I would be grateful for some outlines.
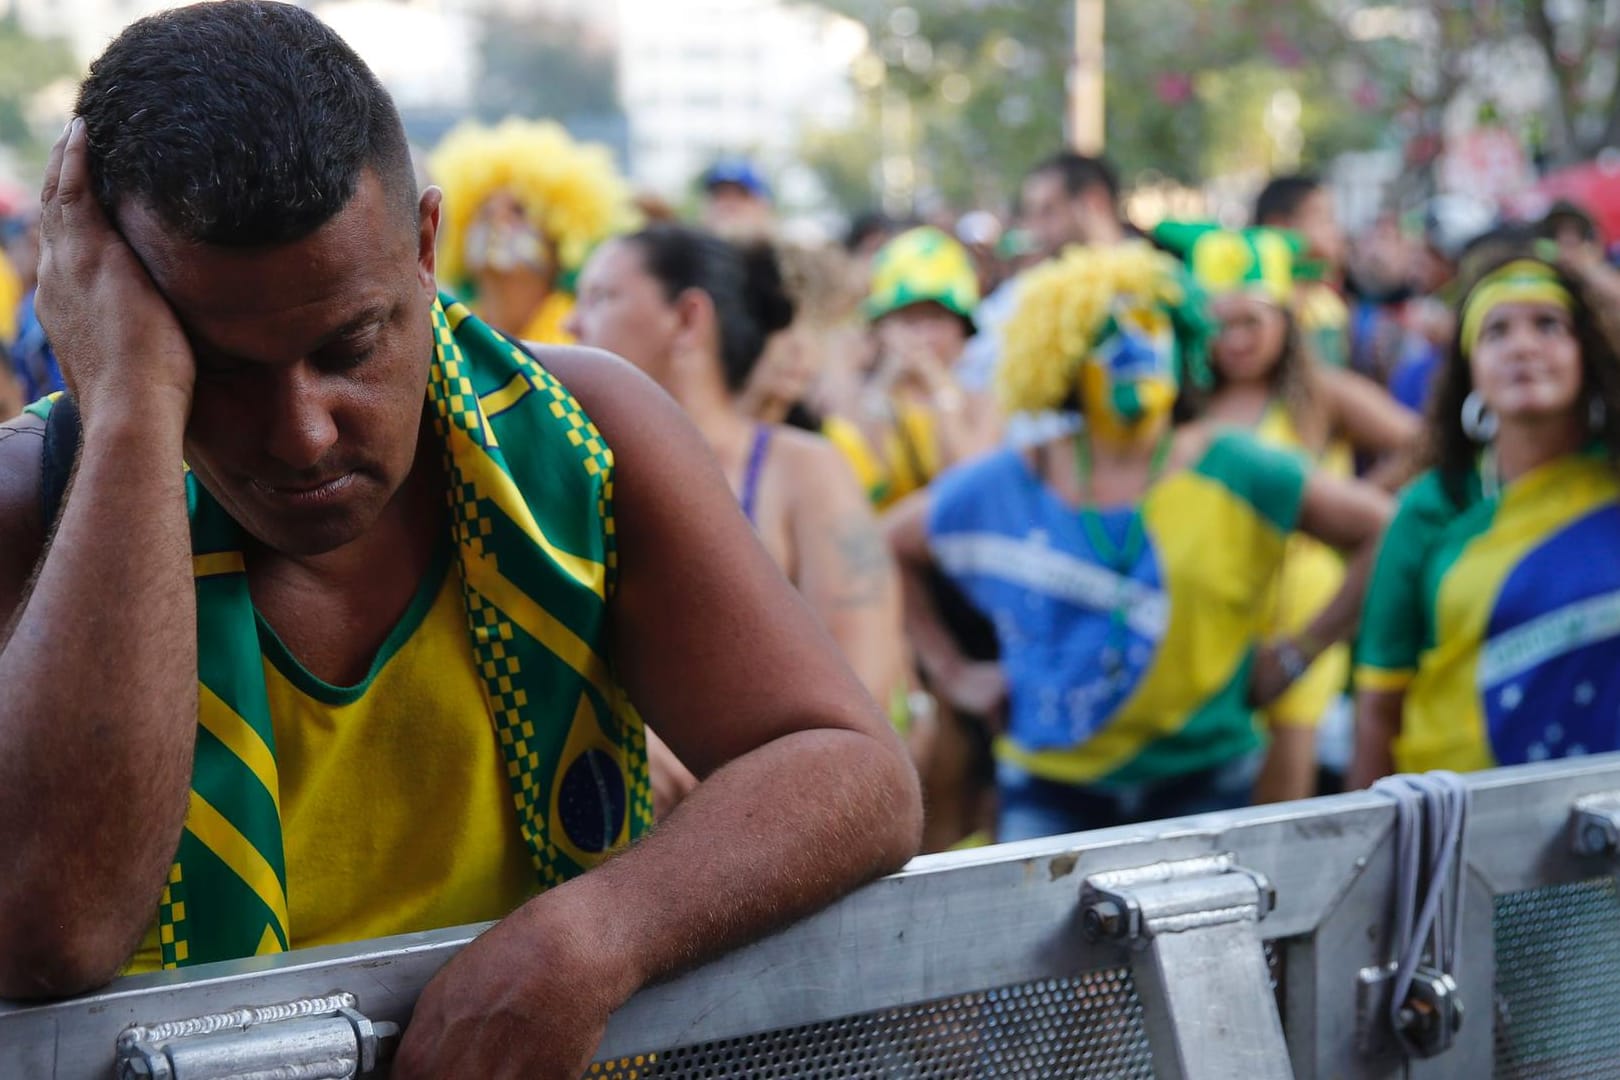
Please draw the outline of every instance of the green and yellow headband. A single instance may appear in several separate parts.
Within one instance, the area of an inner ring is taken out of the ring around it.
[[[1271,228],[1228,230],[1210,223],[1167,221],[1154,228],[1154,240],[1183,259],[1195,280],[1212,296],[1243,292],[1285,307],[1291,302],[1303,243],[1297,234]]]
[[[1469,294],[1462,307],[1460,339],[1464,355],[1472,355],[1486,318],[1495,308],[1508,303],[1537,303],[1553,305],[1567,312],[1573,309],[1573,296],[1552,267],[1531,259],[1521,259],[1509,263],[1484,277]]]

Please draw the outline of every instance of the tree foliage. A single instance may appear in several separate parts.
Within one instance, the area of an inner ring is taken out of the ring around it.
[[[495,122],[509,115],[600,123],[603,118],[621,116],[613,55],[608,48],[591,46],[579,24],[547,14],[515,15],[492,11],[483,17],[479,43],[481,75],[475,93],[474,110],[482,121]]]
[[[1496,37],[1506,37],[1520,30],[1533,41],[1543,60],[1554,90],[1547,105],[1545,129],[1538,146],[1553,162],[1564,163],[1593,156],[1602,149],[1620,144],[1620,64],[1615,60],[1620,49],[1620,6],[1605,0],[1512,0],[1485,4]],[[1461,17],[1446,4],[1454,32]]]
[[[1432,190],[1434,167],[1459,121],[1506,125],[1548,166],[1588,159],[1620,142],[1620,1],[1594,0],[1117,0],[1107,4],[1106,67],[1108,153],[1128,182],[1161,175],[1181,182],[1323,164],[1346,149],[1399,149],[1407,172],[1402,189],[1415,199]],[[1072,0],[1033,0],[1019,4],[974,0],[858,0],[820,0],[867,26],[883,83],[873,87],[866,139],[892,144],[897,137],[876,102],[903,99],[914,117],[906,149],[918,165],[917,188],[959,204],[1009,196],[1026,167],[1063,144],[1065,81],[1072,57]],[[846,184],[851,153],[841,151]]]
[[[1107,7],[1106,62],[1108,153],[1128,179],[1155,173],[1190,182],[1219,171],[1258,170],[1309,163],[1377,141],[1395,78],[1374,53],[1351,40],[1341,20],[1314,0],[1132,0]],[[1072,6],[1067,0],[998,5],[981,0],[930,0],[902,9],[891,0],[824,0],[824,5],[864,23],[885,79],[872,96],[899,95],[915,116],[912,149],[920,168],[919,186],[960,204],[1009,195],[1028,166],[1062,146],[1067,83],[1073,49]],[[1267,125],[1266,114],[1278,98],[1298,103],[1297,116]]]
[[[56,132],[45,138],[35,130],[30,105],[41,90],[64,79],[75,78],[80,74],[79,65],[68,44],[58,39],[40,39],[27,34],[13,14],[0,19],[0,142],[14,151],[21,162],[43,165],[46,151]]]

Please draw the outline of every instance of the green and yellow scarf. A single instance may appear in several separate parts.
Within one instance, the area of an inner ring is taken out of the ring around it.
[[[427,396],[442,445],[467,620],[494,732],[502,747],[518,822],[544,889],[585,871],[651,827],[652,809],[643,727],[615,684],[602,652],[615,567],[612,452],[570,393],[534,360],[446,296],[434,305],[435,348]],[[256,622],[241,550],[240,528],[188,473],[199,646],[199,718],[189,812],[159,910],[159,936],[165,968],[284,951],[291,944],[275,746]],[[49,401],[30,408],[43,417]]]

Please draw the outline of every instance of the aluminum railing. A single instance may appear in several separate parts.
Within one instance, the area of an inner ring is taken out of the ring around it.
[[[1429,1038],[1432,1057],[1408,1056],[1390,1034],[1388,1015],[1394,808],[1382,795],[1355,794],[921,858],[807,921],[635,998],[610,1022],[593,1075],[611,1080],[740,1077],[1071,1077],[1268,1078],[1620,1076],[1620,855],[1620,755],[1492,771],[1467,778],[1472,806],[1464,846],[1463,948],[1442,1001],[1416,1000],[1404,1015]],[[0,1077],[168,1076],[198,1080],[309,1060],[348,1060],[361,1076],[404,1022],[422,985],[480,926],[122,979],[97,995],[43,1006],[0,1006]]]

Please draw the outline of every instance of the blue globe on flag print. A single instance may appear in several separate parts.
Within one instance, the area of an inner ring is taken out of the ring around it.
[[[1168,613],[1157,553],[1147,541],[1128,579],[1122,579],[1093,564],[1082,571],[1071,559],[1065,569],[1053,558],[1046,592],[1025,596],[1034,606],[1024,616],[1042,629],[1031,640],[1062,644],[1056,647],[1037,644],[1006,657],[1010,686],[1016,688],[1010,716],[1011,734],[1022,747],[1034,751],[1070,748],[1088,742],[1138,688],[1156,655]],[[1122,588],[1131,593],[1122,606],[1115,590]],[[1111,580],[1113,585],[1083,581],[1083,576]],[[1113,613],[1116,604],[1122,607],[1118,620]]]
[[[1478,681],[1490,744],[1497,763],[1507,765],[1620,750],[1620,507],[1608,506],[1576,521],[1530,552],[1509,575],[1499,593],[1479,660]]]

